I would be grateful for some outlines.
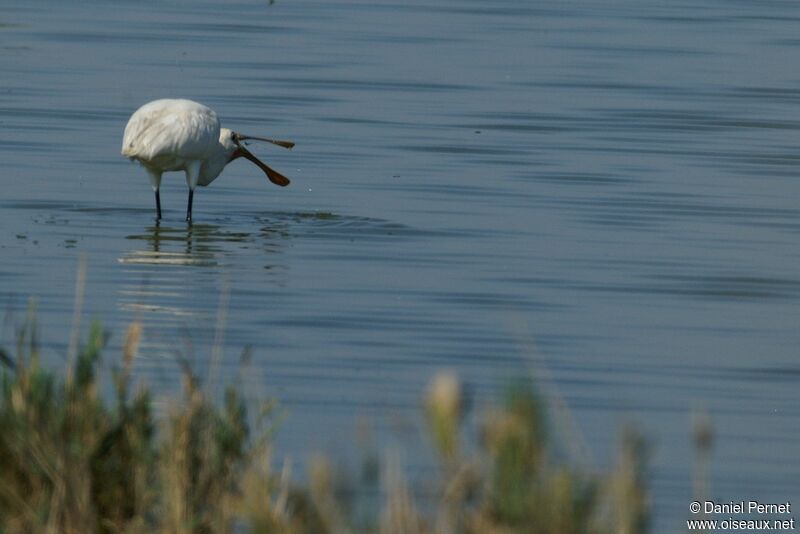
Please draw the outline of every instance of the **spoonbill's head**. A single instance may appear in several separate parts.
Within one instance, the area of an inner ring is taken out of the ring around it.
[[[252,162],[261,169],[272,183],[281,186],[289,185],[290,180],[265,164],[249,151],[245,146],[247,140],[255,140],[268,142],[289,149],[293,147],[294,143],[287,141],[283,141],[251,136],[247,136],[230,130],[226,128],[220,128],[220,141],[227,159],[226,163],[242,157]]]
[[[226,128],[220,128],[220,134],[219,141],[228,157],[228,161],[231,161],[240,156],[234,155],[238,149],[239,145],[237,140],[240,135]]]

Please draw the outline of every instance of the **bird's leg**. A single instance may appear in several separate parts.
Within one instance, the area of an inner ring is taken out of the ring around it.
[[[189,193],[187,210],[186,221],[191,223],[192,217],[192,207],[194,190],[198,183],[201,165],[201,161],[195,160],[188,163],[185,171],[187,184],[189,188]]]
[[[160,184],[162,176],[160,172],[147,168],[149,179],[152,187],[155,194],[157,215],[156,220],[158,221],[162,218],[160,199]]]
[[[162,217],[161,209],[160,196],[160,191],[159,189],[155,189],[155,196],[156,204],[157,216],[155,220],[160,221]]]
[[[192,211],[193,197],[194,191],[195,190],[191,189],[189,191],[188,202],[186,220],[187,222],[191,223],[192,219]]]

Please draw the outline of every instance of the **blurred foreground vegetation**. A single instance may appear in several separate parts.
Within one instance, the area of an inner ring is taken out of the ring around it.
[[[585,473],[557,460],[544,425],[543,407],[529,387],[512,387],[500,407],[489,411],[481,424],[481,437],[465,446],[462,390],[457,377],[446,374],[435,377],[425,395],[424,406],[430,439],[441,462],[435,491],[421,501],[406,481],[398,460],[390,458],[380,468],[380,490],[366,511],[356,513],[352,495],[359,492],[341,481],[357,478],[337,473],[323,457],[311,461],[306,483],[297,483],[283,470],[274,471],[268,429],[249,423],[247,411],[260,410],[260,406],[247,406],[235,389],[229,387],[222,402],[212,401],[187,365],[183,365],[184,397],[174,399],[166,416],[156,418],[150,394],[143,387],[131,392],[131,369],[142,333],[141,325],[133,323],[126,333],[122,357],[112,374],[115,395],[101,395],[97,377],[99,360],[107,335],[94,324],[84,345],[74,354],[64,377],[42,368],[34,319],[29,319],[19,331],[13,351],[0,350],[1,383],[0,392],[0,533],[212,533],[223,532],[284,533],[341,533],[372,532],[385,534],[444,533],[635,533],[647,530],[648,512],[644,474],[644,445],[635,433],[625,433],[613,469],[603,473]]]

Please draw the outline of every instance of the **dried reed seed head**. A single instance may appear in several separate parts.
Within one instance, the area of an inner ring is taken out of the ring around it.
[[[138,321],[130,324],[127,331],[123,348],[123,352],[124,364],[126,367],[130,366],[137,353],[142,333],[142,324]]]
[[[462,387],[459,379],[453,372],[440,372],[433,379],[428,386],[426,396],[426,407],[429,412],[439,417],[456,418],[460,418],[462,406]]]

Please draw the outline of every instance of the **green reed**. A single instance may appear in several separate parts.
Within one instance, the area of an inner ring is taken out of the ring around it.
[[[378,532],[382,534],[421,533],[643,533],[648,527],[645,450],[642,439],[633,432],[625,433],[615,466],[603,473],[584,472],[556,459],[543,414],[545,406],[529,385],[515,385],[501,404],[485,411],[479,437],[470,440],[464,428],[464,402],[461,384],[454,374],[440,374],[433,379],[423,399],[430,440],[440,460],[435,484],[423,502],[406,480],[398,455],[387,454],[378,470],[379,484],[366,511],[354,503],[359,477],[336,471],[326,457],[311,459],[306,483],[295,482],[288,463],[275,471],[268,430],[249,428],[247,412],[262,408],[246,402],[230,387],[221,402],[214,402],[186,364],[182,366],[183,396],[173,400],[166,416],[156,418],[148,389],[131,390],[132,368],[143,331],[137,322],[126,331],[121,360],[112,373],[114,395],[101,395],[97,369],[108,335],[95,323],[63,377],[42,367],[36,324],[32,313],[18,331],[14,351],[0,351],[0,524],[0,533],[208,533],[243,532],[266,533],[323,533]]]

